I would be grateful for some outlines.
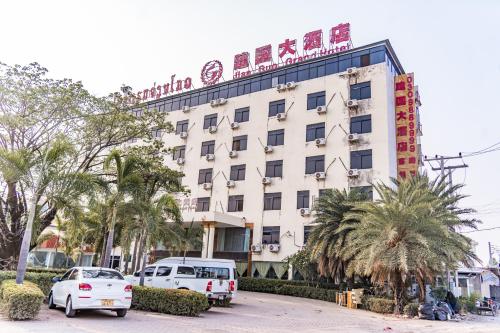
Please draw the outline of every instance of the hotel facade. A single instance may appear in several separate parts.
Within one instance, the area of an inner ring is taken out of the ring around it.
[[[236,259],[239,274],[260,277],[290,278],[297,273],[282,264],[285,259],[302,248],[314,223],[314,201],[327,189],[361,189],[373,198],[372,183],[387,182],[398,176],[398,155],[395,82],[397,76],[405,73],[389,41],[380,42],[283,66],[269,70],[148,102],[147,108],[168,112],[168,120],[176,127],[173,133],[156,133],[173,151],[167,162],[168,167],[184,172],[182,183],[191,192],[177,196],[186,226],[193,222],[204,226],[203,247],[198,251],[192,251],[191,256]],[[416,108],[415,129],[418,149],[420,130]],[[161,257],[163,250],[159,248],[155,256]]]

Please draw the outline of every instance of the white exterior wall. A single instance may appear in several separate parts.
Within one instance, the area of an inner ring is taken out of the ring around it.
[[[384,63],[361,68],[358,77],[349,79],[336,74],[300,82],[296,89],[281,93],[271,89],[232,98],[224,105],[214,108],[207,104],[192,108],[190,112],[174,111],[169,113],[168,120],[175,126],[177,121],[189,119],[189,135],[185,141],[174,133],[162,135],[166,143],[170,148],[186,144],[185,165],[179,166],[170,156],[167,166],[184,172],[183,185],[190,189],[190,198],[211,196],[210,211],[227,211],[228,195],[244,195],[244,212],[231,212],[227,214],[245,218],[246,222],[255,224],[252,244],[261,243],[262,226],[280,226],[281,250],[275,254],[264,248],[261,254],[253,254],[253,261],[281,261],[298,250],[303,244],[303,227],[313,221],[313,214],[309,217],[301,217],[296,207],[297,191],[309,189],[311,197],[317,197],[319,189],[334,188],[347,188],[351,186],[365,186],[378,181],[389,182],[389,177],[396,177],[396,158],[393,75]],[[372,114],[372,133],[362,135],[362,142],[350,146],[342,129],[349,132],[349,116],[343,100],[349,98],[349,84],[371,81],[371,99],[360,101],[360,109],[356,115]],[[363,171],[359,180],[349,181],[340,158],[349,169],[350,159],[350,150],[372,149],[373,169]],[[318,181],[311,175],[305,175],[305,157],[325,154],[326,181]],[[306,143],[306,125],[325,121],[325,132],[328,137],[326,146],[318,147],[312,142]],[[307,94],[326,90],[326,103],[335,94],[326,114],[318,115],[315,110],[307,110]],[[266,161],[283,159],[283,178],[273,178],[272,185],[263,186],[261,180],[265,173]],[[285,129],[284,145],[274,147],[273,153],[265,154],[259,139],[266,145],[268,130]],[[269,102],[286,99],[286,110],[294,102],[285,121],[280,122],[274,117],[268,118]],[[263,192],[282,192],[281,211],[263,211]],[[237,182],[235,188],[227,189],[226,181],[230,176],[230,165],[246,164],[246,179]],[[238,152],[238,156],[232,160],[228,155],[233,137],[247,134],[248,138],[247,150]],[[249,121],[240,123],[240,128],[232,130],[229,125],[234,119],[234,109],[250,107]],[[198,182],[199,169],[213,168],[213,189],[206,191]],[[218,123],[225,116],[216,133],[212,134],[203,129],[204,115],[218,113]],[[206,161],[205,157],[201,157],[201,143],[215,139],[215,161]],[[184,221],[203,221],[209,212],[186,212],[184,214]],[[310,197],[310,207],[314,203]],[[328,135],[333,126],[334,130]]]

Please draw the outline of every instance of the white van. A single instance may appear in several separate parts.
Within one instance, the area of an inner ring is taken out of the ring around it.
[[[192,290],[204,293],[207,285],[203,285],[195,279],[195,270],[193,266],[189,265],[182,265],[172,264],[159,264],[149,265],[145,267],[145,271],[144,286],[151,287],[173,289],[185,289]],[[141,271],[137,271],[132,275],[124,277],[134,285],[139,285]]]
[[[235,262],[234,260],[221,259],[211,259],[188,257],[171,257],[158,260],[155,265],[173,264],[194,266],[197,280],[207,281],[207,289],[206,294],[210,301],[232,299],[236,296],[237,290],[237,274]],[[209,287],[209,281],[213,281]]]

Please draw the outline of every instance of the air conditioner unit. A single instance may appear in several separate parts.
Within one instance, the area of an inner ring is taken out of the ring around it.
[[[321,180],[326,178],[326,173],[324,172],[316,172],[314,175],[314,176],[317,180]]]
[[[356,75],[358,72],[359,71],[358,68],[354,67],[351,67],[346,69],[346,74],[349,75]]]
[[[280,245],[278,244],[270,244],[269,247],[269,251],[272,252],[279,252],[280,248]]]
[[[181,157],[179,157],[178,159],[177,157],[176,163],[179,165],[183,165],[185,163],[185,159]]]
[[[215,159],[215,155],[213,154],[206,154],[206,160],[209,161],[213,161]]]
[[[278,92],[281,92],[286,90],[286,85],[284,84],[277,84],[279,85],[275,85],[277,86],[275,87]]]
[[[347,176],[351,178],[355,178],[360,176],[360,170],[358,169],[352,169],[348,170]]]
[[[265,153],[271,153],[273,150],[273,146],[269,145],[267,146],[265,146],[264,149]]]
[[[327,107],[323,105],[324,106],[318,106],[316,109],[316,110],[318,114],[322,114],[327,112]]]
[[[185,139],[188,137],[188,132],[180,132],[180,138]]]
[[[186,105],[182,107],[182,111],[186,113],[190,111],[191,107],[190,109],[190,106]]]
[[[229,156],[230,158],[234,158],[238,156],[238,152],[234,150],[229,152]]]
[[[358,106],[358,100],[354,99],[351,99],[347,101],[346,104],[348,108],[357,108]]]
[[[286,113],[279,113],[276,115],[277,119],[277,120],[281,121],[286,119],[287,116]]]
[[[221,98],[217,99],[217,104],[219,105],[223,105],[227,103],[227,99],[225,98]]]
[[[213,107],[216,107],[218,104],[218,100],[215,99],[210,101],[210,105]]]
[[[310,209],[308,208],[301,208],[300,211],[301,216],[310,216]]]
[[[212,183],[203,183],[203,188],[206,190],[208,190],[212,188]]]
[[[319,138],[315,139],[315,142],[316,146],[322,146],[326,145],[326,139],[324,138]]]
[[[286,85],[286,88],[290,90],[295,89],[297,87],[297,83],[293,81],[290,81],[292,82],[288,82]]]
[[[255,244],[251,245],[251,251],[256,253],[260,253],[262,250],[262,246],[259,244]]]
[[[239,123],[237,122],[232,122],[230,125],[231,129],[238,129],[239,127]]]
[[[217,132],[217,126],[210,126],[208,129],[209,133],[213,133],[212,134]]]
[[[263,177],[262,180],[262,184],[266,185],[271,184],[272,180],[272,178],[270,177]]]
[[[233,180],[229,180],[226,182],[226,186],[229,188],[235,187],[235,181]]]
[[[356,142],[360,140],[360,138],[359,134],[355,133],[350,133],[352,134],[348,134],[347,138],[349,142]]]

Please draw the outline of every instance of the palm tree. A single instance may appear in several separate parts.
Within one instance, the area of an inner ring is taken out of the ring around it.
[[[308,240],[308,248],[310,248],[312,259],[318,263],[318,270],[320,275],[333,278],[337,282],[343,281],[345,277],[345,270],[351,259],[352,258],[342,258],[340,254],[346,245],[346,237],[355,227],[359,221],[353,218],[346,218],[346,214],[352,211],[357,203],[367,198],[362,192],[355,190],[348,191],[344,190],[326,190],[326,191],[317,201],[315,207],[315,218],[314,222],[316,225],[312,230]]]
[[[202,244],[203,228],[199,225],[195,225],[193,220],[187,229],[181,225],[178,226],[176,230],[177,237],[177,241],[174,247],[178,248],[182,254],[184,259],[186,256],[186,252],[194,248],[200,247]]]

